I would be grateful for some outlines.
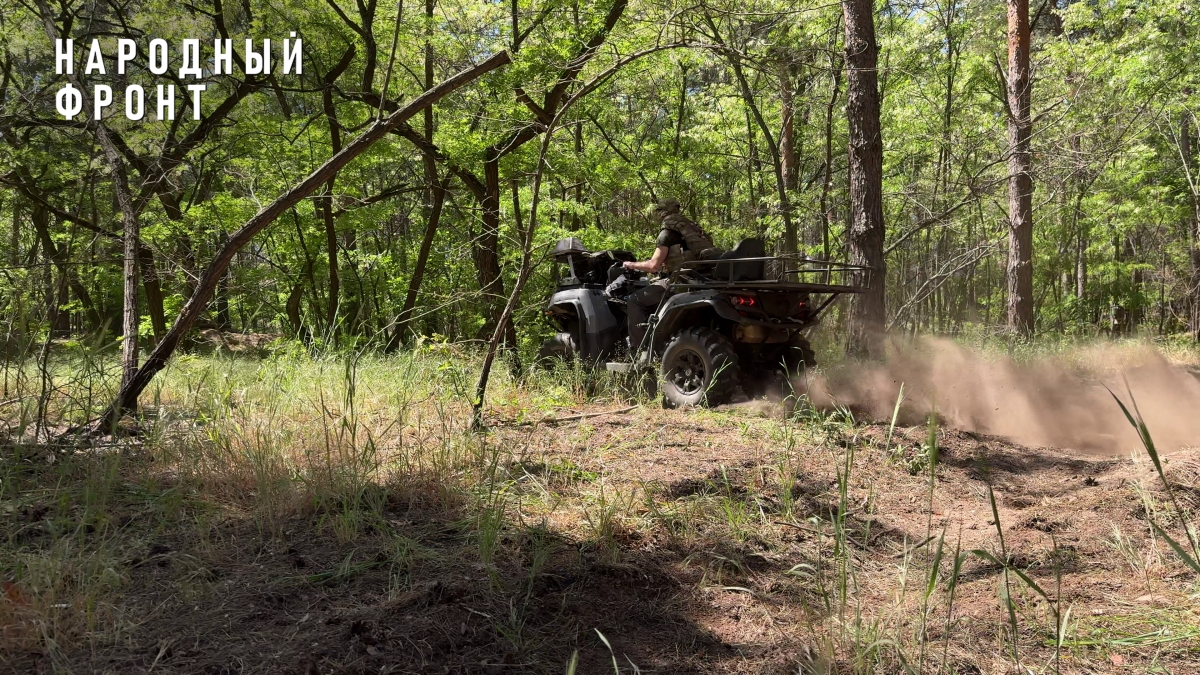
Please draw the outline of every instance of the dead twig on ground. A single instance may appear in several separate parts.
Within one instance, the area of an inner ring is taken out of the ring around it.
[[[573,414],[567,417],[553,417],[541,419],[526,420],[526,422],[501,422],[496,426],[537,426],[540,424],[557,424],[565,422],[576,422],[581,419],[586,419],[590,417],[600,417],[606,414],[618,414],[628,412],[642,406],[630,406],[627,408],[618,408],[614,410],[598,412],[590,412],[579,414]]]

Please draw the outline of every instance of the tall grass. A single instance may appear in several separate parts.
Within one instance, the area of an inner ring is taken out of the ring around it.
[[[54,361],[9,361],[4,373],[12,397],[45,390],[46,396],[0,410],[12,440],[0,448],[0,578],[7,594],[0,601],[0,651],[22,645],[55,653],[101,634],[96,625],[116,626],[113,606],[127,580],[113,548],[182,527],[205,541],[217,521],[241,513],[252,518],[263,538],[280,537],[293,519],[304,518],[352,549],[364,534],[391,531],[382,511],[389,504],[447,512],[478,503],[485,507],[469,522],[481,561],[488,563],[508,523],[498,466],[507,463],[507,452],[487,438],[469,434],[464,422],[465,403],[455,392],[471,368],[471,355],[452,345],[432,345],[422,350],[385,358],[362,354],[314,356],[285,349],[266,358],[185,355],[175,359],[146,394],[136,435],[114,443],[100,438],[85,446],[44,445],[45,436],[87,420],[103,408],[119,377],[109,358],[84,346],[69,347]],[[396,588],[405,587],[421,548],[400,538],[388,564]],[[359,560],[351,553],[331,579],[380,563]],[[498,376],[497,397],[510,396],[518,383]],[[130,519],[129,504],[141,504]]]
[[[1110,391],[1127,420],[1136,431],[1143,448],[1150,459],[1164,489],[1175,516],[1182,526],[1187,544],[1187,549],[1162,528],[1148,509],[1147,516],[1156,534],[1166,540],[1179,559],[1200,576],[1200,542],[1195,525],[1190,518],[1188,512],[1181,507],[1171,482],[1167,477],[1159,453],[1148,428],[1138,408],[1132,392],[1127,386],[1127,390],[1133,410],[1132,414],[1122,400]]]
[[[118,374],[100,346],[79,345],[58,359],[10,361],[3,374],[12,394],[38,392],[38,398],[0,410],[14,441],[0,449],[0,500],[4,542],[0,542],[0,644],[42,651],[64,665],[70,649],[132,630],[118,600],[130,582],[129,536],[186,530],[203,546],[217,546],[223,517],[252,520],[263,540],[279,539],[301,518],[343,546],[337,565],[296,577],[314,585],[339,585],[377,568],[386,575],[386,597],[402,598],[437,556],[426,543],[397,529],[398,514],[429,511],[447,514],[488,591],[507,597],[507,607],[487,617],[514,654],[533,649],[534,589],[565,535],[579,542],[580,558],[615,568],[635,559],[623,547],[633,529],[662,534],[666,547],[681,553],[681,568],[700,567],[699,586],[763,597],[773,594],[746,554],[777,524],[812,538],[802,559],[787,562],[784,581],[796,585],[810,623],[811,648],[798,657],[808,673],[953,673],[961,666],[961,587],[967,574],[995,579],[999,601],[994,617],[1003,628],[994,650],[1022,672],[1059,672],[1072,649],[1104,641],[1080,634],[1064,585],[1059,543],[1051,536],[1052,577],[1036,576],[1013,557],[991,483],[983,494],[995,528],[987,545],[964,551],[962,536],[935,519],[944,488],[939,417],[929,415],[922,443],[896,441],[903,387],[879,454],[850,410],[819,411],[802,401],[786,420],[760,422],[772,428],[765,472],[743,486],[732,465],[719,467],[707,488],[669,500],[656,485],[626,482],[570,464],[543,462],[546,474],[530,472],[528,438],[470,433],[469,388],[474,356],[460,346],[435,344],[387,358],[360,353],[314,355],[283,349],[265,358],[189,355],[176,359],[148,393],[136,438],[62,452],[37,442],[45,433],[84,421],[106,404]],[[579,406],[599,398],[650,401],[617,377],[561,367],[515,380],[499,370],[489,404],[498,422],[535,422],[552,406]],[[1200,548],[1191,514],[1183,508],[1136,405],[1117,401],[1136,431],[1163,487],[1164,505],[1146,503],[1151,533],[1200,576]],[[914,539],[896,542],[895,558],[881,555],[874,486],[865,484],[864,461],[893,460],[921,479],[914,495]],[[827,452],[833,475],[816,513],[799,499],[805,452]],[[618,660],[618,646],[596,631],[616,671],[638,672],[636,665]],[[178,553],[157,553],[193,567],[186,577],[202,588],[204,571]],[[382,555],[367,555],[363,539],[377,535],[386,542]],[[1129,537],[1116,531],[1114,549],[1133,556]],[[504,574],[515,550],[522,574]]]

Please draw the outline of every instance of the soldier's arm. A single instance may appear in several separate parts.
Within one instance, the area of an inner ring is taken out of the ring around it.
[[[657,272],[661,267],[668,256],[669,248],[665,246],[658,246],[650,260],[642,262],[625,262],[623,266],[627,269],[650,273]]]

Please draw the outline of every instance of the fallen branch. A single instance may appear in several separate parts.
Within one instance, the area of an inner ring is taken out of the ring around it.
[[[633,410],[639,407],[639,405],[634,405],[628,407],[614,410],[590,413],[586,413],[564,417],[552,418],[545,418],[538,420],[515,423],[509,423],[501,422],[496,426],[513,427],[530,427],[545,424],[555,424],[613,414],[622,414]]]
[[[260,211],[229,237],[201,277],[192,296],[184,306],[171,329],[167,331],[141,367],[125,383],[100,420],[119,417],[121,411],[135,409],[138,397],[158,372],[162,370],[184,336],[205,310],[219,281],[224,275],[235,254],[276,219],[321,186],[353,159],[419,112],[431,106],[444,97],[489,72],[509,63],[511,59],[509,52],[500,52],[481,63],[459,73],[415,98],[409,104],[376,122],[361,135],[349,143],[301,182],[293,186],[269,205]]]

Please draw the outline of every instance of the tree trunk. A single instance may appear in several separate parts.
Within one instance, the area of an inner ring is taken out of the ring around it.
[[[1086,233],[1081,222],[1076,237],[1075,266],[1075,294],[1077,299],[1081,302],[1085,299],[1087,286],[1087,266],[1086,253],[1088,244]]]
[[[790,192],[796,190],[798,182],[798,168],[795,145],[793,85],[789,64],[784,60],[777,65],[780,88],[781,114],[782,122],[780,134],[780,150],[782,170],[785,189]]]
[[[426,108],[423,113],[424,133],[427,147],[423,154],[425,178],[427,183],[426,198],[426,225],[405,298],[396,326],[387,346],[387,351],[394,351],[404,340],[422,283],[429,255],[438,227],[445,200],[446,184],[439,177],[433,148],[434,118],[432,108]],[[425,43],[424,64],[425,87],[428,91],[434,86],[433,49],[428,32]],[[435,0],[425,0],[425,16],[431,31]]]
[[[833,114],[839,94],[841,81],[842,64],[836,62],[835,52],[831,47],[830,54],[830,64],[832,75],[832,92],[826,108],[825,122],[824,173],[820,201],[820,210],[822,221],[822,241],[823,259],[827,261],[831,259],[830,233],[835,221],[835,215],[829,200],[830,193],[832,189],[833,129]],[[836,37],[830,41],[836,43]]]
[[[511,293],[503,307],[501,316],[491,337],[479,378],[476,385],[472,419],[472,429],[478,431],[484,430],[483,411],[490,372],[502,338],[502,325],[509,321],[532,270],[532,251],[537,222],[541,188],[546,162],[546,156],[558,116],[564,110],[558,113],[547,125],[538,156],[533,185],[528,228],[522,228],[522,255],[520,268]],[[516,202],[516,186],[514,182],[514,205],[519,212],[519,206]]]
[[[198,274],[195,246],[190,235],[185,233],[179,237],[177,248],[177,255],[180,259],[183,276],[181,287],[182,295],[188,298],[194,290],[193,280]]]
[[[1191,272],[1190,284],[1191,288],[1191,305],[1190,330],[1195,341],[1200,341],[1200,198],[1193,194],[1189,229]]]
[[[1086,184],[1084,178],[1085,163],[1082,155],[1080,134],[1071,134],[1070,144],[1074,167],[1071,183],[1073,204],[1072,211],[1073,232],[1075,237],[1074,264],[1074,279],[1075,285],[1073,290],[1079,309],[1076,316],[1080,320],[1085,320],[1084,304],[1087,288],[1087,262],[1086,255],[1088,244],[1088,228],[1084,218],[1083,201],[1086,195]]]
[[[499,239],[500,221],[499,207],[500,203],[499,162],[502,157],[513,152],[545,131],[550,121],[558,112],[571,86],[575,83],[584,67],[599,50],[628,6],[628,0],[615,0],[601,26],[573,57],[559,74],[556,84],[546,93],[541,105],[534,104],[522,90],[517,89],[518,99],[533,111],[537,120],[513,132],[508,138],[486,149],[484,161],[484,184],[482,194],[477,193],[482,211],[482,232],[475,240],[474,255],[482,293],[491,311],[493,323],[502,321],[505,297],[500,267]],[[516,346],[515,328],[510,317],[503,319],[506,346],[512,348]],[[519,363],[515,358],[512,362],[514,369],[519,369]]]
[[[327,336],[331,338],[336,334],[336,330],[340,295],[340,278],[338,270],[337,237],[334,217],[332,211],[333,188],[337,176],[333,176],[324,187],[323,192],[319,200],[322,220],[326,237],[326,247],[328,271],[328,302],[325,319],[325,331]]]
[[[229,309],[228,288],[229,271],[227,269],[224,274],[221,276],[215,291],[215,298],[214,302],[216,313],[216,318],[217,330],[225,332],[231,331],[232,323]],[[222,246],[227,241],[228,237],[223,231],[220,238]]]
[[[572,212],[569,229],[572,231],[577,231],[582,228],[582,223],[579,213],[579,205],[581,205],[583,200],[583,181],[577,181],[574,188],[574,200],[577,206]],[[581,163],[583,155],[583,121],[576,123],[574,127],[574,150],[577,163]]]
[[[679,153],[681,138],[686,112],[688,82],[687,78],[688,74],[688,67],[682,63],[680,67],[681,73],[681,80],[680,91],[677,108],[678,112],[676,118],[673,144],[672,157],[677,160],[679,157]]]
[[[8,262],[10,266],[16,268],[19,264],[21,210],[21,200],[14,199],[11,211],[11,237]]]
[[[401,343],[409,326],[422,283],[432,245],[435,238],[444,204],[445,196],[445,187],[437,178],[436,167],[433,167],[433,176],[435,183],[431,190],[431,202],[428,206],[427,222],[416,261],[414,265],[404,303],[398,318],[396,328],[388,346],[389,351],[397,348]]]
[[[1007,324],[1009,329],[1021,335],[1032,335],[1034,324],[1033,272],[1032,156],[1030,149],[1031,120],[1030,115],[1031,81],[1029,60],[1030,46],[1030,30],[1028,12],[1028,0],[1007,0],[1008,12],[1008,78],[1007,89],[1009,113],[1007,122],[1009,147],[1008,207],[1009,211],[1009,253],[1007,271]]]
[[[747,201],[750,206],[752,223],[760,233],[762,228],[758,221],[762,214],[760,193],[759,186],[756,182],[756,177],[762,170],[762,165],[759,154],[756,139],[756,135],[751,114],[747,108],[745,112],[748,151],[747,156]]]
[[[62,306],[58,292],[63,284],[56,282],[54,271],[55,247],[42,245],[42,259],[41,266],[44,279],[44,303],[49,321],[49,328],[46,341],[43,348],[43,356],[54,338],[66,336],[60,331],[62,313],[58,312],[57,308]],[[41,204],[35,204],[31,214],[31,220],[37,230],[48,230],[49,214]]]
[[[1192,147],[1191,112],[1186,110],[1181,115],[1180,136],[1180,152],[1189,188],[1189,215],[1186,225],[1188,233],[1190,270],[1189,289],[1187,300],[1189,311],[1188,329],[1194,340],[1200,341],[1200,177],[1196,173],[1197,165]]]
[[[124,270],[122,368],[122,390],[131,385],[138,370],[138,254],[140,246],[140,225],[129,186],[124,162],[108,130],[101,121],[88,122],[95,134],[96,139],[102,150],[111,175],[121,218],[124,248],[123,263]],[[61,37],[54,22],[54,14],[45,0],[37,0],[37,5],[47,37],[52,41]],[[93,120],[92,107],[87,96],[83,96],[82,120]],[[70,74],[67,78],[78,91],[88,91],[76,75]],[[131,403],[136,406],[136,396]]]
[[[1124,237],[1125,258],[1135,263],[1130,274],[1131,287],[1135,293],[1140,289],[1145,280],[1144,271],[1139,263],[1143,263],[1143,248],[1141,244],[1141,233],[1135,229],[1135,232],[1129,234]],[[1144,319],[1145,308],[1140,303],[1134,304],[1135,298],[1130,297],[1131,305],[1128,312],[1128,323],[1127,334],[1133,334]]]
[[[150,319],[155,341],[166,331],[164,296],[161,285],[161,281],[152,251],[139,241],[137,255],[138,270],[141,277],[141,284],[146,297],[146,312]]]
[[[414,99],[407,105],[374,124],[299,183],[295,185],[254,216],[233,234],[212,260],[197,284],[195,292],[183,307],[175,322],[132,378],[124,382],[114,401],[100,420],[105,420],[136,405],[140,393],[164,367],[184,336],[204,311],[220,278],[224,274],[235,254],[282,214],[318,189],[353,159],[419,112],[452,92],[511,61],[511,55],[501,51],[477,65],[461,72]]]
[[[70,252],[65,248],[58,247],[51,238],[48,226],[49,214],[41,205],[35,203],[33,207],[33,215],[32,220],[37,238],[46,254],[47,259],[51,261],[79,300],[92,330],[99,330],[104,322],[94,305],[90,293],[70,268],[69,260]],[[66,303],[59,301],[59,307]],[[65,312],[61,315],[66,316]]]
[[[325,332],[331,339],[336,333],[336,329],[340,298],[340,279],[338,267],[338,251],[336,225],[332,206],[336,175],[335,173],[325,185],[319,202],[322,220],[326,237],[326,247],[328,271],[328,305],[325,319],[326,323]],[[332,108],[332,98],[327,87],[325,94],[325,108],[331,136],[331,149],[334,155],[341,149],[340,136]]]
[[[290,292],[285,307],[285,312],[294,335],[299,338],[307,342],[300,314],[300,309],[303,297],[303,278],[299,278],[293,286]]]
[[[140,239],[140,230],[138,218],[132,215],[132,205],[128,209],[122,208],[128,215],[123,218],[124,256],[124,276],[122,330],[122,387],[131,382],[138,371],[139,364],[138,341],[138,331],[140,320],[138,308],[138,254]],[[124,167],[120,166],[118,172],[122,175],[119,181],[124,184]],[[117,191],[124,192],[128,201],[128,189],[126,187]],[[125,409],[134,410],[135,402]]]
[[[877,67],[878,50],[873,25],[873,2],[869,0],[843,0],[847,78],[847,111],[849,135],[849,163],[851,223],[847,235],[850,263],[871,268],[866,292],[850,297],[848,352],[879,357],[883,355],[882,333],[885,325],[885,289],[884,228],[882,194],[882,140],[880,130],[880,108]],[[861,285],[867,280],[860,274],[856,282]]]
[[[515,327],[510,318],[502,318],[505,300],[504,285],[500,263],[500,198],[499,155],[490,149],[484,163],[485,183],[485,194],[481,204],[482,212],[482,230],[475,239],[474,253],[480,287],[491,317],[490,327],[494,327],[498,321],[504,321],[504,346],[513,349],[516,345]]]
[[[328,270],[328,301],[325,330],[327,338],[333,338],[337,333],[337,320],[340,302],[340,280],[338,258],[338,244],[335,217],[333,211],[334,188],[337,176],[336,172],[329,177],[319,201],[319,206],[326,236],[326,246]],[[346,71],[353,59],[356,50],[352,46],[343,53],[342,59],[323,77],[324,86],[322,92],[323,111],[329,128],[332,156],[342,151],[341,127],[338,122],[332,96],[334,83]]]

